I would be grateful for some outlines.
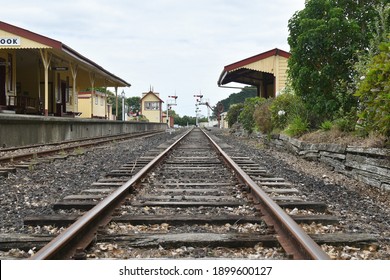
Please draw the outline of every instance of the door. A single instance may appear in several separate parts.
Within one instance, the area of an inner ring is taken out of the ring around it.
[[[66,105],[67,100],[66,99],[66,95],[67,85],[66,81],[61,81],[61,96],[62,112],[65,113],[66,113],[67,110]]]

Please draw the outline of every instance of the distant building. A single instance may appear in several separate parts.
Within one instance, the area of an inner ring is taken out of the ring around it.
[[[221,113],[220,116],[221,117],[220,124],[220,128],[230,128],[228,127],[227,112],[223,112],[225,113]]]
[[[108,119],[112,119],[112,105],[107,103],[107,99],[106,94],[98,91],[85,91],[78,93],[78,109],[81,114],[80,117],[83,118],[91,118]]]
[[[172,116],[168,116],[169,120],[169,127],[173,128],[174,126],[174,117]],[[165,111],[162,115],[163,117],[163,123],[166,123],[168,126],[168,121],[167,116]]]
[[[147,118],[150,122],[161,123],[163,122],[162,111],[162,103],[165,103],[159,98],[159,93],[155,92],[154,93],[152,89],[148,92],[142,93],[141,104],[141,114]]]

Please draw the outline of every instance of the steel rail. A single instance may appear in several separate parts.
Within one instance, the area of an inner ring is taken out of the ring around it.
[[[188,129],[182,136],[145,166],[129,180],[94,207],[82,216],[68,228],[31,257],[34,260],[61,259],[70,259],[76,251],[85,249],[95,237],[98,227],[106,225],[111,220],[111,216],[114,210],[127,196],[132,186],[141,181],[149,171],[157,165],[162,159],[166,157],[171,150],[185,137],[192,131]]]
[[[128,134],[111,136],[94,138],[74,140],[70,141],[60,142],[56,144],[59,145],[68,144],[76,142],[82,142],[77,144],[66,147],[58,148],[54,148],[42,151],[33,152],[22,154],[4,157],[0,157],[0,163],[4,163],[34,158],[40,156],[46,156],[58,153],[59,152],[73,150],[79,148],[87,147],[102,144],[113,141],[118,140],[129,139],[137,137],[149,135],[154,133],[158,133],[159,131],[154,130],[152,131],[137,133],[132,133]],[[102,139],[104,140],[93,141],[97,139]],[[31,148],[40,147],[35,145]],[[47,145],[57,145],[52,143],[51,143]],[[87,141],[91,141],[93,142],[83,143]],[[22,147],[25,149],[28,147]]]
[[[109,135],[103,136],[99,136],[91,138],[86,137],[78,139],[69,140],[54,142],[37,144],[29,145],[14,147],[4,148],[0,148],[0,152],[5,152],[12,151],[20,149],[24,149],[35,148],[45,146],[52,146],[69,144],[77,142],[87,141],[101,139],[118,137],[119,136],[126,136],[124,137],[135,133],[125,133],[123,134]]]
[[[260,202],[260,206],[267,224],[272,224],[278,236],[277,237],[282,246],[285,250],[287,254],[292,255],[294,259],[325,260],[329,260],[330,258],[312,238],[276,203],[249,177],[218,145],[204,130],[202,130],[214,147],[229,166],[233,169],[236,174],[246,185],[250,187],[252,191]]]

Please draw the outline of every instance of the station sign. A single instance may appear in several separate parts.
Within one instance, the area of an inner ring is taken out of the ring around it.
[[[20,46],[21,44],[21,42],[20,37],[0,37],[0,46]]]
[[[62,66],[58,66],[54,67],[51,67],[51,70],[56,71],[67,71],[68,69],[68,67]]]

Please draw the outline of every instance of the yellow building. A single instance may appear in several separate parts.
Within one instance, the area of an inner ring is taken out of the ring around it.
[[[106,94],[98,91],[87,91],[83,92],[78,92],[78,111],[81,113],[80,118],[91,118],[110,119],[113,117],[111,112],[112,108],[110,104],[107,104]]]
[[[145,116],[150,122],[161,123],[163,122],[162,113],[162,103],[164,103],[160,98],[158,93],[151,90],[149,92],[143,93],[142,92],[141,105],[141,114]]]
[[[106,87],[114,87],[117,93],[117,87],[128,87],[130,84],[116,76],[61,42],[0,21],[0,112],[9,111],[18,113],[63,116],[73,116],[79,112],[78,105],[78,92],[87,88]]]
[[[218,80],[218,85],[222,87],[227,84],[233,82],[256,86],[258,92],[258,96],[266,98],[271,97],[275,97],[285,88],[287,81],[288,60],[291,54],[282,50],[276,48],[271,50],[225,66]]]
[[[229,128],[228,123],[227,116],[227,112],[224,112],[220,114],[221,119],[220,122],[220,128],[226,129]]]

